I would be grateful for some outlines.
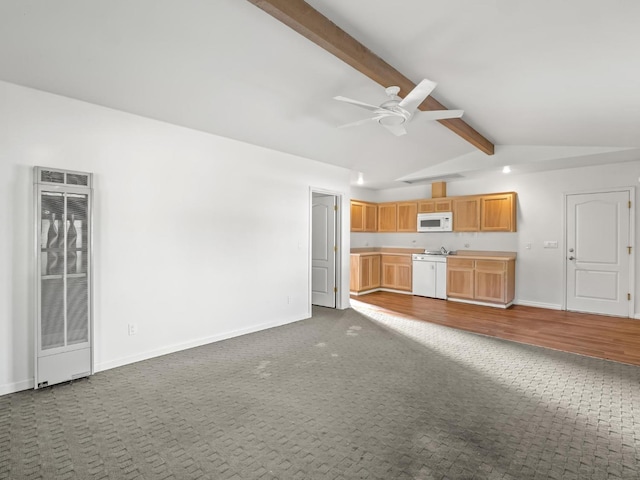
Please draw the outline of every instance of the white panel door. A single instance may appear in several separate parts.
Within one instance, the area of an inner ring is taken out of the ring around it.
[[[314,194],[312,208],[312,304],[327,307],[335,308],[336,304],[336,254],[335,250],[336,242],[336,197],[328,195],[320,195]]]
[[[630,227],[629,192],[625,191],[567,195],[567,233],[566,272],[567,310],[622,316],[630,316],[628,294],[630,290],[630,256],[628,248],[630,240]]]

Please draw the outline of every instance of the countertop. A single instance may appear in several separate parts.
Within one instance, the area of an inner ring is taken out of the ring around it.
[[[468,259],[489,260],[516,260],[517,252],[491,251],[467,250],[459,250],[454,254],[449,256],[454,257],[463,257]],[[361,256],[372,255],[389,254],[410,256],[415,253],[424,253],[424,249],[392,247],[364,247],[360,248],[352,248],[350,254]]]

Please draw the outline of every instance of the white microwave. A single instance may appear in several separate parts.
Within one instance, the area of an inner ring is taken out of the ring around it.
[[[436,213],[419,213],[417,217],[417,232],[445,232],[452,231],[452,212],[440,212]]]

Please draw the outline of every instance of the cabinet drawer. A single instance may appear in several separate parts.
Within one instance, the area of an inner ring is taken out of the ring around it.
[[[382,263],[389,264],[412,265],[412,257],[408,255],[394,255],[382,254],[381,257]]]
[[[476,270],[491,271],[497,271],[501,272],[506,270],[506,262],[495,260],[476,260]]]
[[[455,268],[468,268],[473,269],[475,261],[471,259],[456,258],[448,257],[447,260],[447,266]]]

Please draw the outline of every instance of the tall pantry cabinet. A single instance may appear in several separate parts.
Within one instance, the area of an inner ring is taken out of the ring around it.
[[[35,375],[34,387],[38,388],[87,376],[93,374],[92,298],[92,174],[39,167],[34,167],[36,268],[35,283],[36,316]]]

